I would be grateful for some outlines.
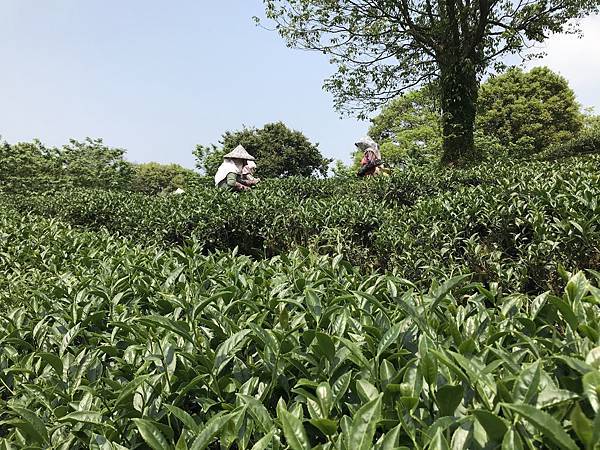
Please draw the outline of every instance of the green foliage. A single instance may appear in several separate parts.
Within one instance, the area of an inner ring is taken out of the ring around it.
[[[93,139],[87,138],[82,142],[71,139],[69,144],[63,146],[60,151],[61,162],[63,166],[64,173],[68,179],[72,180],[73,186],[109,189],[122,189],[126,187],[131,177],[131,166],[124,158],[125,150],[106,146],[101,139]]]
[[[539,158],[544,159],[550,159],[550,160],[567,157],[575,155],[582,155],[596,153],[600,153],[600,127],[592,127],[585,129],[575,137],[563,143],[559,143],[551,146],[544,152],[539,155]]]
[[[292,178],[266,181],[250,192],[241,195],[211,188],[186,191],[185,196],[165,198],[90,190],[81,190],[33,196],[7,196],[3,201],[13,203],[18,209],[61,219],[89,229],[105,228],[114,233],[131,236],[142,242],[155,242],[167,247],[195,238],[202,242],[205,252],[238,248],[239,252],[257,257],[271,257],[303,246],[328,255],[342,253],[350,262],[367,270],[373,268],[398,272],[417,284],[439,273],[472,272],[483,283],[499,282],[503,288],[538,293],[556,284],[558,267],[600,269],[598,216],[600,192],[597,155],[578,158],[563,158],[558,165],[555,161],[495,161],[465,170],[440,169],[436,165],[410,166],[384,179],[364,180],[337,178],[323,180]]]
[[[75,230],[61,222],[18,213],[0,204],[0,448],[154,448],[245,448],[375,450],[402,448],[512,449],[523,448],[595,449],[599,442],[600,330],[600,273],[562,272],[561,290],[534,296],[473,282],[468,275],[441,276],[422,289],[394,274],[368,274],[338,257],[319,256],[302,249],[259,261],[230,252],[201,256],[201,242],[168,249],[138,243],[106,233]]]
[[[600,115],[595,115],[591,113],[588,113],[584,115],[583,123],[584,127],[584,130],[589,130],[596,131],[600,132]]]
[[[218,148],[214,145],[207,147],[198,145],[194,154],[197,160],[197,167],[206,174],[213,175],[222,161],[222,156],[241,144],[257,160],[257,175],[264,178],[271,178],[295,176],[308,177],[317,174],[326,175],[330,160],[324,159],[318,148],[318,144],[312,144],[301,132],[289,129],[281,122],[267,124],[261,129],[247,128],[237,131],[228,131],[223,134],[221,141],[222,147]]]
[[[162,192],[172,192],[178,188],[187,189],[193,181],[198,175],[193,171],[176,164],[161,164],[154,162],[149,163],[133,164],[133,172],[130,189],[134,191],[149,194],[158,194]]]
[[[436,90],[434,86],[429,86],[407,93],[389,102],[373,120],[368,134],[380,144],[380,150],[385,163],[394,166],[402,165],[407,156],[416,157],[414,156],[434,155],[439,158],[441,148],[442,136],[441,122],[442,116]]]
[[[334,177],[343,178],[352,178],[356,176],[356,170],[354,169],[354,165],[347,166],[340,160],[336,160],[333,165],[332,170]]]
[[[325,88],[333,93],[336,108],[340,111],[364,116],[401,93],[434,80],[438,80],[442,115],[442,162],[449,164],[469,162],[480,157],[473,140],[478,85],[480,77],[507,54],[523,54],[532,47],[531,43],[544,41],[548,35],[561,32],[574,33],[578,31],[575,20],[599,11],[598,0],[534,0],[526,2],[490,2],[482,0],[467,2],[456,0],[439,1],[421,0],[342,1],[318,0],[264,0],[267,18],[274,21],[277,30],[289,46],[323,52],[337,68],[337,72],[325,82]]]
[[[126,189],[131,179],[132,170],[130,164],[124,160],[125,151],[121,149],[111,148],[103,144],[102,139],[87,139],[81,142],[72,140],[61,148],[49,148],[36,140],[31,143],[20,143],[12,145],[5,142],[0,142],[0,190],[11,191],[41,191],[56,188],[80,187],[110,189]]]
[[[566,141],[576,136],[583,126],[583,118],[574,94],[565,78],[544,67],[535,67],[529,73],[515,67],[504,74],[491,78],[480,87],[478,103],[477,127],[486,134],[497,138],[503,146],[513,146],[513,151],[523,155],[541,151],[551,145]]]
[[[214,176],[218,168],[223,161],[223,155],[227,153],[223,148],[220,148],[213,144],[209,146],[204,146],[198,144],[193,152],[193,154],[196,160],[196,168],[206,176]]]
[[[48,189],[58,184],[62,167],[59,150],[45,147],[40,141],[35,140],[31,143],[19,143],[12,145],[4,141],[0,141],[0,190],[12,190],[19,191]]]

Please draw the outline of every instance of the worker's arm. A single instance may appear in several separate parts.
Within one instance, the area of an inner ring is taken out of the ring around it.
[[[234,172],[230,172],[227,176],[226,182],[228,186],[235,190],[245,190],[249,189],[248,187],[242,184],[237,181],[237,176]]]

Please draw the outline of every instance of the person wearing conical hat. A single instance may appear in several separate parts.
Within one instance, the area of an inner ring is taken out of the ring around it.
[[[254,157],[248,153],[242,145],[238,145],[234,150],[228,153],[223,156],[224,159],[217,171],[214,178],[216,186],[236,191],[243,191],[251,189],[243,180],[243,170],[248,161],[255,161]]]
[[[366,176],[377,175],[383,173],[383,167],[381,159],[381,155],[378,144],[369,136],[365,136],[354,144],[364,153],[360,163],[361,167],[357,174],[359,176]]]
[[[255,171],[257,167],[255,161],[249,160],[242,170],[242,180],[243,184],[250,186],[254,186],[260,182],[260,178],[254,176]]]

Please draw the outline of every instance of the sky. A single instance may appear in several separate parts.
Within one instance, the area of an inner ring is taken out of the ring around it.
[[[276,33],[257,27],[251,17],[263,14],[262,0],[180,0],[173,2],[154,0],[0,0],[0,136],[11,143],[39,139],[47,145],[60,146],[72,138],[101,137],[107,145],[127,149],[127,159],[137,162],[174,162],[191,168],[195,165],[192,152],[196,144],[217,143],[223,132],[249,126],[261,127],[267,122],[282,121],[291,128],[301,131],[327,156],[349,162],[354,142],[368,131],[369,122],[340,117],[334,109],[331,95],[322,89],[323,80],[335,71],[323,54],[289,49]],[[600,43],[600,15],[583,21],[584,38],[553,37],[546,44],[547,57],[528,66],[545,64],[567,78],[582,104],[594,107],[600,114],[600,84],[594,81],[600,70],[600,58],[596,57]]]

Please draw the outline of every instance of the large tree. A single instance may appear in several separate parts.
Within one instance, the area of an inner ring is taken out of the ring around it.
[[[303,133],[290,129],[281,122],[266,124],[262,129],[246,128],[236,131],[228,131],[223,134],[221,141],[222,147],[198,145],[194,153],[196,160],[196,166],[207,175],[213,175],[218,167],[222,160],[222,155],[241,145],[257,160],[257,174],[262,177],[310,176],[317,173],[325,175],[327,171],[328,165],[331,161],[323,157],[318,148],[318,144],[311,143]]]
[[[440,105],[437,99],[437,86],[427,85],[422,88],[415,90],[391,100],[383,107],[378,115],[372,118],[372,124],[369,130],[369,135],[379,142],[383,160],[386,164],[392,166],[402,164],[408,155],[413,156],[427,154],[439,154],[442,138]]]
[[[480,76],[503,54],[521,53],[535,42],[541,42],[552,33],[579,31],[573,20],[599,10],[599,0],[264,0],[267,17],[276,22],[276,27],[289,46],[325,52],[339,70],[325,82],[325,88],[333,93],[337,110],[364,115],[406,90],[436,78],[440,87],[440,100],[443,113],[443,163],[453,163],[477,157],[473,143],[477,93]]]
[[[528,72],[515,67],[500,76],[492,77],[480,86],[476,124],[487,135],[496,137],[504,146],[512,145],[520,153],[538,152],[553,144],[571,139],[582,129],[584,118],[574,94],[566,79],[545,67],[537,67]]]

